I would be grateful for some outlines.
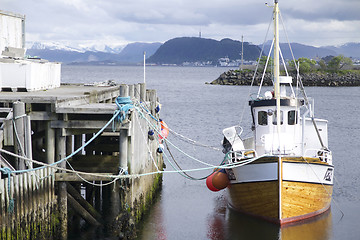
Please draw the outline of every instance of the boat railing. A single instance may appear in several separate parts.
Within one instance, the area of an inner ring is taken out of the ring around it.
[[[234,151],[230,153],[230,157],[231,157],[229,161],[233,163],[243,160],[248,159],[254,158],[258,156],[258,155],[255,149],[243,149],[245,150],[240,150]]]
[[[323,162],[330,163],[332,162],[332,154],[330,150],[326,149],[306,149],[305,154],[303,155],[308,156],[318,158]]]

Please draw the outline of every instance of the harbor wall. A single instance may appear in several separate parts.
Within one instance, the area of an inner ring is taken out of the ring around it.
[[[300,75],[304,86],[360,86],[360,73],[353,72],[349,72],[342,74],[338,73],[318,72],[313,73],[305,73]],[[230,70],[223,73],[216,79],[209,84],[216,85],[251,85],[253,78],[254,72],[250,70],[241,71],[235,70]],[[272,77],[271,73],[265,73],[263,86],[272,86]],[[257,73],[254,79],[254,85],[259,86],[261,82],[262,77],[262,73]],[[296,84],[296,74],[288,74],[293,77],[293,83]]]

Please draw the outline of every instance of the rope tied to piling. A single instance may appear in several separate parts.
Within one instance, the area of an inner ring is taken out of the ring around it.
[[[130,97],[117,97],[115,101],[115,102],[119,109],[120,113],[117,118],[117,121],[121,123],[125,120],[131,108],[132,110],[133,106],[134,108],[132,100],[131,101]]]
[[[3,172],[3,173],[8,175],[8,190],[7,192],[9,200],[8,211],[9,213],[13,213],[14,211],[14,198],[12,198],[11,193],[11,178],[12,170],[10,168],[6,167],[4,168],[0,168],[0,171]]]

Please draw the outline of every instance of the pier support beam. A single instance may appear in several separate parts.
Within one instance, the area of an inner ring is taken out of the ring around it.
[[[145,99],[140,99],[140,86],[139,84],[135,84],[134,87],[134,95],[135,99],[139,100],[140,102],[141,100],[145,101]]]
[[[74,151],[78,149],[82,146],[83,135],[81,134],[79,135],[75,135],[74,138]],[[82,151],[81,151],[77,154],[80,155],[81,155]]]
[[[147,101],[151,102],[150,103],[150,110],[152,115],[155,115],[156,101],[157,99],[156,90],[152,89],[148,89],[150,90],[147,90]]]
[[[13,107],[14,127],[14,139],[15,139],[14,143],[15,149],[15,153],[21,156],[25,156],[25,133],[24,126],[25,108],[25,103],[17,101],[13,103]],[[25,161],[22,159],[18,158],[16,161],[16,169],[21,170],[25,169]]]
[[[50,163],[54,163],[55,155],[55,131],[52,127],[51,129],[51,123],[50,121],[46,121],[45,137],[46,159],[47,163],[52,164]]]
[[[68,211],[67,210],[67,191],[66,182],[59,182],[58,187],[58,199],[60,227],[60,239],[62,240],[66,240],[67,238],[67,219],[68,221],[67,215]],[[56,132],[56,160],[58,161],[64,158],[65,157],[66,149],[66,137],[62,135],[62,129],[58,129]],[[60,165],[60,167],[66,168],[66,162],[64,161],[58,165]]]
[[[130,99],[133,99],[134,97],[134,85],[128,85]]]
[[[121,202],[120,197],[119,185],[118,180],[111,185],[111,194],[110,198],[111,210],[111,220],[114,220],[120,213]]]
[[[146,85],[147,84],[143,83],[138,84],[140,85],[140,98],[142,101],[146,101]]]

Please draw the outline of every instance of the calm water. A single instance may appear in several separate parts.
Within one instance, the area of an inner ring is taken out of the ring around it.
[[[228,209],[226,203],[226,191],[214,193],[206,189],[205,181],[193,181],[176,174],[164,174],[163,187],[154,206],[147,215],[138,237],[139,240],[166,239],[289,239],[360,239],[359,215],[360,211],[360,161],[358,156],[360,152],[360,128],[358,121],[360,109],[357,105],[360,101],[360,87],[338,88],[328,88],[314,87],[307,89],[307,94],[315,98],[315,115],[329,120],[329,147],[333,152],[333,159],[335,167],[335,183],[331,211],[310,222],[280,229],[272,224],[247,217]],[[213,80],[228,69],[222,68],[147,67],[147,88],[157,89],[162,106],[161,115],[171,129],[192,139],[208,145],[219,147],[222,139],[222,129],[239,123],[249,91],[249,86],[215,86],[203,84]],[[143,71],[141,67],[114,67],[62,66],[62,82],[98,82],[108,80],[131,84],[143,81]],[[224,155],[220,152],[186,143],[171,134],[169,139],[183,151],[205,162],[218,164]],[[184,169],[204,167],[171,147],[174,157]],[[250,123],[249,109],[246,105],[242,123],[245,132],[249,133]],[[198,177],[208,175],[208,170],[191,174]],[[166,163],[168,170],[172,170],[170,164]]]

